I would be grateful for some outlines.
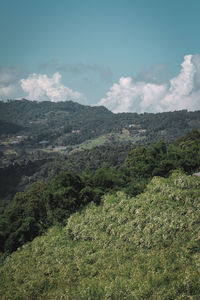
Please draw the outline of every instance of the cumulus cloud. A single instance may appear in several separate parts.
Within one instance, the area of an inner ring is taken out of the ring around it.
[[[84,98],[82,94],[76,91],[74,91],[61,83],[61,77],[60,73],[56,72],[52,77],[49,77],[45,74],[34,74],[36,73],[31,74],[25,79],[21,79],[21,86],[24,92],[28,93],[27,98],[31,100],[36,100],[40,101],[45,100],[51,100],[52,102],[56,102],[70,100],[84,100]]]
[[[140,81],[135,81],[130,77],[121,77],[118,83],[114,84],[107,93],[105,98],[102,98],[98,104],[103,105],[114,112],[140,112],[138,113],[147,112],[159,112],[176,110],[187,109],[192,111],[200,109],[200,55],[186,55],[182,64],[180,73],[169,81],[169,83],[158,84],[150,82]]]

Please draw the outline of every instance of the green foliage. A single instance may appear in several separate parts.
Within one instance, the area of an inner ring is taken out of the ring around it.
[[[0,252],[12,252],[25,243],[32,240],[37,236],[41,234],[48,228],[54,224],[65,222],[68,217],[74,212],[93,200],[99,201],[100,194],[98,190],[93,190],[85,185],[81,178],[76,174],[72,172],[62,172],[53,180],[49,186],[43,183],[38,183],[33,186],[31,190],[26,193],[17,193],[10,207],[1,214],[0,227]]]
[[[114,168],[109,166],[108,164],[104,163],[101,168],[100,168],[96,171],[92,177],[92,185],[95,187],[100,188],[105,191],[114,190],[117,186],[118,190],[123,184],[123,181],[122,181],[117,173]]]
[[[167,179],[155,177],[147,187],[146,192],[132,199],[120,191],[114,195],[105,195],[101,205],[90,204],[84,211],[71,215],[66,226],[62,227],[55,226],[49,230],[47,234],[34,240],[8,257],[0,269],[0,296],[2,300],[15,299],[122,299],[199,299],[200,293],[200,278],[199,273],[200,261],[199,218],[200,204],[200,178],[192,176],[187,176],[179,172],[175,172]]]
[[[131,175],[135,177],[142,178],[140,177],[148,178],[154,176],[161,175],[167,175],[170,169],[170,167],[173,168],[173,167],[170,161],[167,161],[167,148],[165,143],[162,139],[155,144],[153,144],[148,147],[141,147],[137,148],[131,152],[128,156],[126,160],[126,163],[130,170]]]
[[[189,173],[193,172],[194,170],[199,168],[200,164],[200,133],[197,131],[192,131],[188,133],[185,136],[178,140],[175,144],[171,146],[168,155],[172,162],[175,167],[176,168],[180,168]]]
[[[168,149],[166,144],[162,139],[155,144],[153,144],[148,147],[139,147],[131,151],[128,156],[126,160],[125,166],[129,167],[129,171],[132,176],[141,178],[142,177],[149,178],[153,176],[168,176],[169,172],[174,169],[182,169],[190,174],[196,170],[200,167],[200,133],[198,132],[195,134],[192,132],[187,134],[185,142],[183,139],[177,144],[171,145]]]
[[[50,186],[43,196],[45,205],[47,208],[47,223],[50,225],[56,222],[63,222],[63,220],[67,219],[71,213],[77,210],[81,205],[81,197],[80,192],[85,187],[80,177],[76,174],[72,172],[62,172],[53,180]]]
[[[39,184],[34,185],[32,189],[27,193],[17,193],[15,197],[11,206],[1,214],[0,225],[0,237],[1,241],[0,246],[0,251],[11,252],[17,249],[17,247],[22,246],[26,242],[32,240],[36,236],[42,233],[43,229],[42,222],[46,214],[42,200],[41,202],[43,192],[46,189],[46,185],[42,183],[37,183]]]
[[[3,135],[11,134],[15,134],[24,129],[20,126],[16,124],[14,124],[10,122],[2,120],[0,120],[0,136]]]
[[[4,207],[3,202],[9,203],[13,198],[17,192],[24,190],[24,184],[22,183],[25,178],[29,185],[29,179],[36,173],[39,168],[41,169],[47,161],[45,158],[44,160],[30,161],[27,163],[24,162],[20,164],[15,164],[4,168],[0,168],[0,210]]]
[[[132,196],[142,193],[153,176],[157,175],[167,177],[173,169],[182,169],[190,173],[198,170],[200,163],[200,134],[192,132],[176,144],[172,145],[167,149],[165,142],[162,140],[147,147],[138,147],[131,151],[122,167],[117,170],[105,163],[98,169],[94,172],[90,171],[89,165],[87,165],[82,177],[73,172],[62,172],[53,179],[49,185],[42,183],[36,184],[31,190],[26,193],[17,193],[13,202],[1,215],[0,228],[0,251],[5,252],[11,252],[15,250],[26,242],[31,240],[42,233],[51,226],[59,223],[64,224],[71,214],[79,210],[92,201],[99,205],[102,196],[106,193],[113,193],[121,190]]]

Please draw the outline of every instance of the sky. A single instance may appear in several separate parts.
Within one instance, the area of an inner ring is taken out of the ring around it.
[[[54,102],[72,100],[87,105],[103,105],[114,112],[154,112],[171,111],[185,109],[191,111],[200,109],[200,40],[199,36],[200,22],[199,14],[200,10],[200,0],[194,0],[80,0],[0,0],[0,100],[25,98],[40,101],[49,100]]]

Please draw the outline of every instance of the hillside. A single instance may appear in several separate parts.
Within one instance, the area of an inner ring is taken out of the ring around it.
[[[102,178],[107,177],[106,170],[98,171],[104,163],[114,168],[117,172],[117,176],[122,183],[118,188],[128,186],[126,192],[135,195],[143,190],[149,179],[156,175],[163,176],[167,176],[171,170],[177,169],[181,169],[190,174],[199,171],[200,163],[200,133],[193,130],[170,145],[161,140],[154,144],[144,145],[138,145],[125,141],[118,143],[114,141],[100,146],[82,150],[67,154],[47,156],[39,156],[34,160],[29,160],[28,157],[20,163],[13,163],[6,167],[0,169],[0,211],[13,201],[12,200],[16,192],[25,192],[29,190],[33,184],[39,181],[45,182],[49,184],[53,178],[61,172],[74,171],[82,176],[85,172],[90,174],[89,176],[91,181],[95,178],[94,173],[103,172]],[[104,190],[104,185],[99,186]],[[102,185],[104,180],[100,179]],[[95,186],[93,182],[91,186]]]
[[[30,185],[39,180],[50,180],[62,170],[72,170],[81,174],[88,165],[91,171],[97,170],[105,161],[118,169],[122,164],[130,150],[135,148],[138,145],[147,145],[160,139],[161,138],[165,140],[167,146],[178,138],[182,136],[190,130],[195,129],[200,130],[200,111],[193,112],[179,111],[153,114],[149,113],[140,114],[134,113],[128,113],[114,114],[104,107],[93,107],[81,105],[71,101],[55,103],[46,101],[42,102],[24,100],[9,100],[0,104],[0,210],[12,201],[13,196],[17,192],[22,192],[28,189]]]
[[[60,156],[66,155],[104,145],[115,145],[115,147],[122,144],[148,144],[156,141],[162,137],[169,144],[191,130],[200,130],[200,111],[191,112],[185,111],[180,111],[160,113],[155,114],[151,113],[138,114],[136,113],[124,113],[114,114],[104,107],[94,107],[86,106],[70,101],[55,103],[46,101],[42,102],[24,100],[10,100],[6,102],[0,101],[0,165],[3,167],[16,164],[22,164],[25,162],[44,159],[56,159]]]
[[[86,106],[70,101],[55,103],[46,101],[42,102],[24,100],[20,100],[4,102],[0,101],[0,120],[5,131],[1,130],[0,134],[4,136],[10,134],[11,136],[15,134],[15,140],[7,140],[7,142],[15,142],[24,146],[24,148],[40,148],[50,146],[65,146],[67,151],[74,148],[72,146],[80,144],[87,140],[92,140],[104,135],[106,135],[109,141],[110,134],[114,134],[111,139],[115,138],[115,134],[121,134],[134,141],[134,137],[141,137],[149,142],[155,141],[161,137],[165,137],[166,141],[171,141],[184,134],[191,129],[200,129],[200,111],[193,112],[181,111],[154,114],[150,113],[139,114],[135,113],[124,113],[114,114],[104,107],[94,107]]]
[[[131,198],[120,192],[114,195],[105,194],[102,205],[91,204],[84,210],[71,216],[65,227],[52,227],[46,235],[37,238],[32,242],[27,244],[7,258],[0,270],[0,295],[2,300],[16,299],[129,299],[200,299],[200,278],[199,274],[200,260],[199,226],[200,196],[200,177],[188,176],[175,171],[172,176],[167,179],[155,177],[147,187],[146,191],[135,198]]]

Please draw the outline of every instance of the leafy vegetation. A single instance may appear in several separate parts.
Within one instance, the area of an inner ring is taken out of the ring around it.
[[[46,159],[42,159],[44,160],[29,161],[26,163],[10,165],[9,166],[4,168],[0,168],[0,208],[4,208],[8,204],[12,201],[11,200],[18,191],[21,191],[25,189],[26,185],[31,181],[31,177],[40,169],[44,167],[44,166],[47,161]],[[50,163],[50,160],[48,160],[48,163]]]
[[[20,126],[16,124],[11,123],[11,122],[0,120],[0,135],[15,134],[22,130],[23,128]]]
[[[72,172],[64,172],[66,173],[61,173],[52,181],[50,186],[48,186],[44,183],[38,183],[33,186],[31,190],[26,193],[18,193],[16,194],[12,203],[4,212],[1,216],[0,227],[0,251],[5,252],[11,252],[15,250],[26,242],[31,240],[38,235],[41,235],[48,228],[54,224],[61,223],[69,217],[74,212],[93,200],[95,200],[95,190],[94,192],[86,186],[78,175]]]
[[[51,154],[50,158],[44,153],[43,157],[38,156],[36,160],[24,160],[20,163],[15,163],[4,168],[0,168],[0,207],[1,209],[10,203],[16,192],[27,190],[35,181],[41,181],[50,182],[60,171],[74,171],[81,175],[86,167],[92,172],[96,171],[105,162],[116,169],[121,168],[121,177],[129,184],[131,178],[131,186],[127,193],[132,191],[132,195],[138,194],[132,190],[142,191],[150,178],[154,175],[160,175],[167,176],[171,169],[181,168],[189,173],[198,170],[199,162],[199,148],[200,140],[198,131],[192,131],[185,136],[185,140],[181,140],[170,146],[166,142],[162,141],[154,144],[139,147],[135,144],[128,142],[118,142],[114,140],[99,147],[78,151],[65,155]],[[145,153],[144,170],[137,160],[137,153],[141,152],[143,147]],[[136,160],[136,165],[132,169],[130,162]],[[139,173],[136,172],[136,166],[138,166],[139,172],[143,174],[139,179]],[[160,155],[156,155],[156,151],[160,151]],[[128,154],[126,164],[123,163]],[[135,149],[129,155],[130,149]],[[163,145],[164,149],[158,149]],[[145,168],[149,168],[148,172]]]
[[[25,245],[6,259],[0,269],[0,295],[2,300],[17,299],[161,299],[199,299],[200,293],[200,278],[199,273],[200,261],[199,220],[200,202],[200,177],[188,176],[176,171],[168,179],[156,177],[149,183],[145,192],[134,198],[129,197],[122,192],[105,195],[101,204],[96,206],[93,202],[85,209],[70,216],[65,227],[54,226],[44,235]],[[57,187],[57,179],[54,183]]]
[[[137,148],[130,152],[126,160],[126,165],[131,169],[129,170],[135,175],[133,176],[144,177],[144,176],[149,177],[158,175],[163,176],[167,176],[170,170],[175,169],[182,169],[186,172],[191,172],[200,166],[200,133],[197,131],[192,131],[184,137],[177,141],[168,148],[166,144],[163,140],[158,141],[158,142],[147,147],[142,146]]]
[[[107,193],[114,193],[117,191],[123,191],[132,196],[142,193],[153,176],[161,176],[168,177],[172,170],[181,169],[189,174],[197,171],[200,165],[200,135],[198,131],[193,131],[168,148],[162,139],[156,143],[146,147],[140,146],[130,152],[122,166],[117,169],[105,163],[95,171],[90,170],[90,165],[86,167],[82,175],[78,175],[74,172],[64,171],[59,174],[49,183],[44,183],[40,182],[34,185],[28,192],[16,194],[13,201],[10,206],[1,213],[0,230],[0,251],[4,252],[11,252],[15,250],[26,242],[31,240],[38,235],[42,234],[51,226],[58,223],[63,224],[71,214],[81,209],[90,202],[100,203],[101,196]]]

